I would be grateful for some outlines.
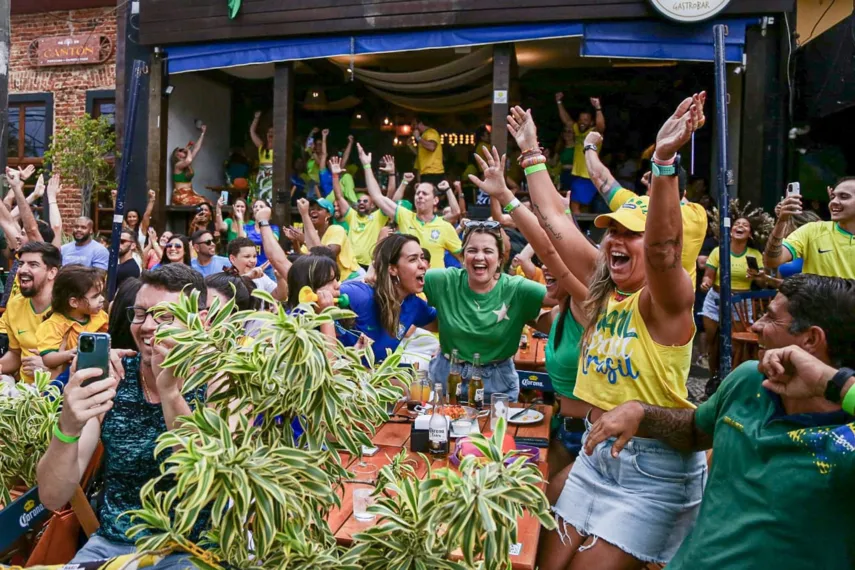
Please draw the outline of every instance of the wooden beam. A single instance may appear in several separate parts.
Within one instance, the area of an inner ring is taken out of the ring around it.
[[[493,45],[493,96],[491,141],[501,155],[507,153],[507,124],[511,63],[514,58],[514,43]]]
[[[147,125],[146,176],[147,190],[152,189],[156,192],[154,217],[158,234],[166,228],[166,209],[167,204],[166,187],[166,175],[168,168],[167,152],[168,114],[168,97],[164,97],[164,78],[163,67],[165,63],[162,52],[155,52],[151,58],[149,66],[148,117]]]
[[[295,78],[293,62],[275,63],[274,78],[273,119],[274,136],[273,151],[273,184],[274,222],[282,228],[291,224],[291,214],[290,199],[294,121],[294,90]],[[285,241],[284,231],[280,233],[280,243]]]
[[[0,60],[3,60],[0,64],[0,148],[4,149],[0,156],[0,172],[5,172],[6,164],[6,150],[8,142],[8,104],[9,68],[8,64],[11,47],[10,22],[10,0],[0,0]]]

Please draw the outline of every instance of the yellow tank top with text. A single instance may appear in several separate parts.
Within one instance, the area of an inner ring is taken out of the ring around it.
[[[666,408],[695,408],[688,400],[686,383],[691,363],[691,340],[682,346],[664,346],[657,343],[651,338],[641,315],[639,301],[641,295],[639,291],[619,301],[613,294],[605,312],[601,314],[594,330],[583,342],[574,395],[582,400],[607,411],[627,401],[636,400]]]

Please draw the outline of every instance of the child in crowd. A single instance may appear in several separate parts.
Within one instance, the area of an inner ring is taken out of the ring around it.
[[[102,270],[80,265],[69,265],[62,268],[57,275],[53,288],[52,301],[52,315],[39,326],[37,333],[38,349],[44,364],[63,385],[68,374],[68,368],[77,353],[78,340],[81,332],[103,332],[107,330],[108,316],[104,309],[104,274]]]

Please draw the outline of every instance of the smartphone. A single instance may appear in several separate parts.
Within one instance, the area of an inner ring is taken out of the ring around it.
[[[787,185],[786,192],[786,197],[796,195],[800,195],[800,182],[792,182]]]
[[[80,386],[86,386],[94,382],[107,378],[109,375],[111,339],[109,334],[105,333],[95,333],[85,332],[80,334],[78,343],[77,364],[77,370],[89,368],[97,368],[101,369],[101,374],[97,376],[84,381]]]
[[[751,256],[750,256],[745,259],[750,270],[751,269],[757,271],[759,271],[759,266],[756,258]]]
[[[220,196],[220,200],[224,202],[226,204],[228,204],[229,200],[229,192],[225,190],[222,190]]]

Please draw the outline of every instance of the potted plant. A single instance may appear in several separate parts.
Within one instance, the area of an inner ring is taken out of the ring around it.
[[[82,216],[91,217],[92,192],[96,187],[99,191],[99,204],[112,207],[110,192],[116,185],[112,162],[118,155],[116,148],[116,139],[114,130],[105,117],[92,118],[86,114],[57,129],[44,156],[45,163],[50,165],[62,175],[65,182],[75,185],[81,189]]]
[[[409,385],[413,371],[400,367],[400,354],[391,354],[381,365],[374,362],[371,350],[348,348],[331,341],[318,330],[321,324],[355,316],[351,312],[332,307],[316,315],[308,305],[289,315],[266,292],[253,293],[278,308],[275,312],[233,312],[234,304],[214,300],[205,321],[199,318],[198,292],[161,308],[175,317],[173,324],[156,332],[157,343],[169,339],[176,343],[163,364],[185,380],[184,391],[214,382],[219,386],[206,404],[180,420],[176,428],[160,436],[156,453],[172,449],[159,477],[141,489],[142,509],[126,513],[136,524],[128,531],[140,551],[157,552],[173,549],[190,553],[198,568],[385,569],[392,558],[402,562],[399,568],[509,568],[509,547],[515,539],[516,518],[526,507],[548,526],[552,524],[537,468],[501,455],[502,424],[493,439],[474,438],[487,461],[482,467],[473,457],[462,461],[460,472],[444,469],[430,471],[422,482],[401,455],[382,471],[377,526],[356,537],[353,549],[339,548],[325,518],[339,502],[337,489],[349,475],[342,465],[340,451],[358,457],[376,427],[388,419],[387,408],[397,402],[402,392],[393,382],[394,377]],[[192,528],[202,516],[210,516],[210,529],[196,542],[190,539]],[[249,322],[261,323],[259,335],[248,339],[243,332]],[[455,549],[462,548],[463,562],[446,560]]]

